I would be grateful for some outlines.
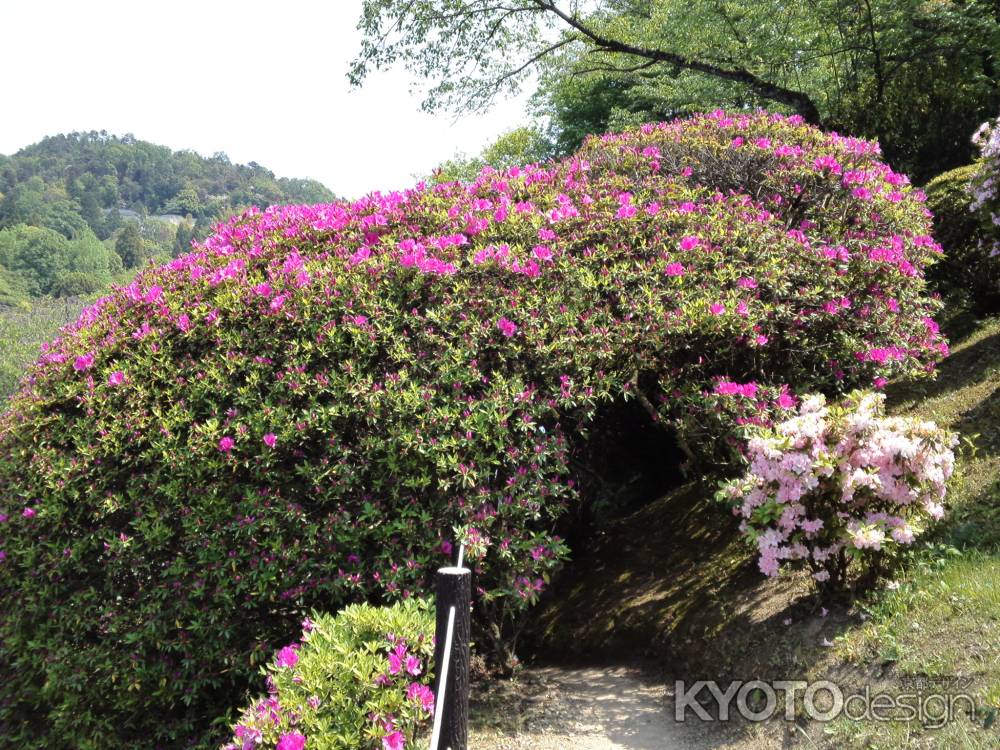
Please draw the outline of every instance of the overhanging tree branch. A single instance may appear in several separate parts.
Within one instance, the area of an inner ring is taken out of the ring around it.
[[[748,70],[736,67],[727,68],[703,61],[692,59],[669,51],[638,46],[607,37],[599,33],[579,19],[576,15],[565,12],[554,3],[547,0],[532,0],[536,7],[554,14],[582,37],[587,39],[601,51],[633,56],[659,63],[669,64],[681,69],[697,72],[713,77],[742,84],[763,98],[786,105],[802,116],[808,123],[821,124],[819,109],[807,94],[765,80]]]

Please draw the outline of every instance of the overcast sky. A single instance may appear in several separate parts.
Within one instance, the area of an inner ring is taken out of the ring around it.
[[[420,96],[409,92],[417,82],[402,70],[374,75],[358,90],[352,90],[346,80],[348,66],[360,44],[356,27],[361,0],[248,0],[94,1],[0,0],[4,70],[0,116],[0,154],[11,154],[45,136],[73,131],[104,130],[206,155],[223,150],[235,162],[255,161],[284,177],[315,177],[341,196],[356,197],[373,190],[403,188],[458,151],[474,154],[501,133],[524,123],[524,97],[503,102],[483,117],[454,119],[453,114],[427,115],[419,110]]]

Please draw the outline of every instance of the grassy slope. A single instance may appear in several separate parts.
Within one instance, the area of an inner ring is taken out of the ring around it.
[[[889,394],[893,412],[931,418],[971,439],[959,461],[959,478],[951,492],[950,518],[896,571],[894,583],[853,602],[818,602],[803,575],[764,581],[734,531],[735,523],[709,501],[713,488],[688,485],[612,526],[588,550],[578,551],[572,571],[559,582],[541,611],[532,639],[538,658],[606,659],[640,655],[662,657],[674,676],[702,679],[803,679],[828,677],[857,690],[868,684],[899,691],[912,677],[964,676],[973,678],[972,689],[982,705],[1000,706],[1000,493],[1000,319],[974,325],[971,333],[957,341],[936,382],[896,385]],[[793,731],[806,747],[902,748],[907,747],[985,748],[1000,746],[1000,726],[987,731],[969,721],[955,722],[938,731],[905,724],[845,721]]]
[[[4,399],[14,391],[27,366],[38,358],[41,344],[56,337],[60,328],[76,319],[89,298],[74,297],[62,299],[41,298],[32,300],[29,307],[12,307],[0,305],[0,400]]]

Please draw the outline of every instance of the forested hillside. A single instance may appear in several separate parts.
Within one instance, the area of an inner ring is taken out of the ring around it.
[[[169,257],[187,249],[192,237],[203,236],[215,222],[245,206],[330,201],[335,197],[327,188],[314,180],[279,178],[258,163],[233,164],[223,152],[206,158],[190,151],[175,151],[125,135],[121,137],[95,131],[48,137],[10,156],[0,156],[0,304],[19,304],[44,295],[59,297],[94,293],[153,258]]]

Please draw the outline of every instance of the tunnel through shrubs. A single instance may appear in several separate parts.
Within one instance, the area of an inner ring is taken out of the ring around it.
[[[289,641],[310,609],[335,611],[352,602],[389,602],[415,596],[461,538],[478,573],[475,611],[485,656],[510,662],[512,633],[569,552],[555,528],[580,502],[580,482],[570,462],[580,429],[603,429],[599,473],[623,485],[623,504],[667,482],[675,453],[634,418],[634,397],[641,396],[702,460],[722,461],[741,425],[769,422],[812,389],[831,393],[931,371],[946,347],[932,318],[938,305],[927,296],[922,271],[937,255],[920,193],[880,161],[875,144],[813,129],[792,116],[716,113],[591,139],[571,159],[498,172],[487,168],[473,184],[443,184],[326,205],[276,207],[237,215],[189,254],[141,274],[88,309],[45,350],[0,420],[0,725],[10,744],[90,748],[113,746],[210,747],[274,646]],[[659,450],[667,451],[663,473],[654,471]]]

